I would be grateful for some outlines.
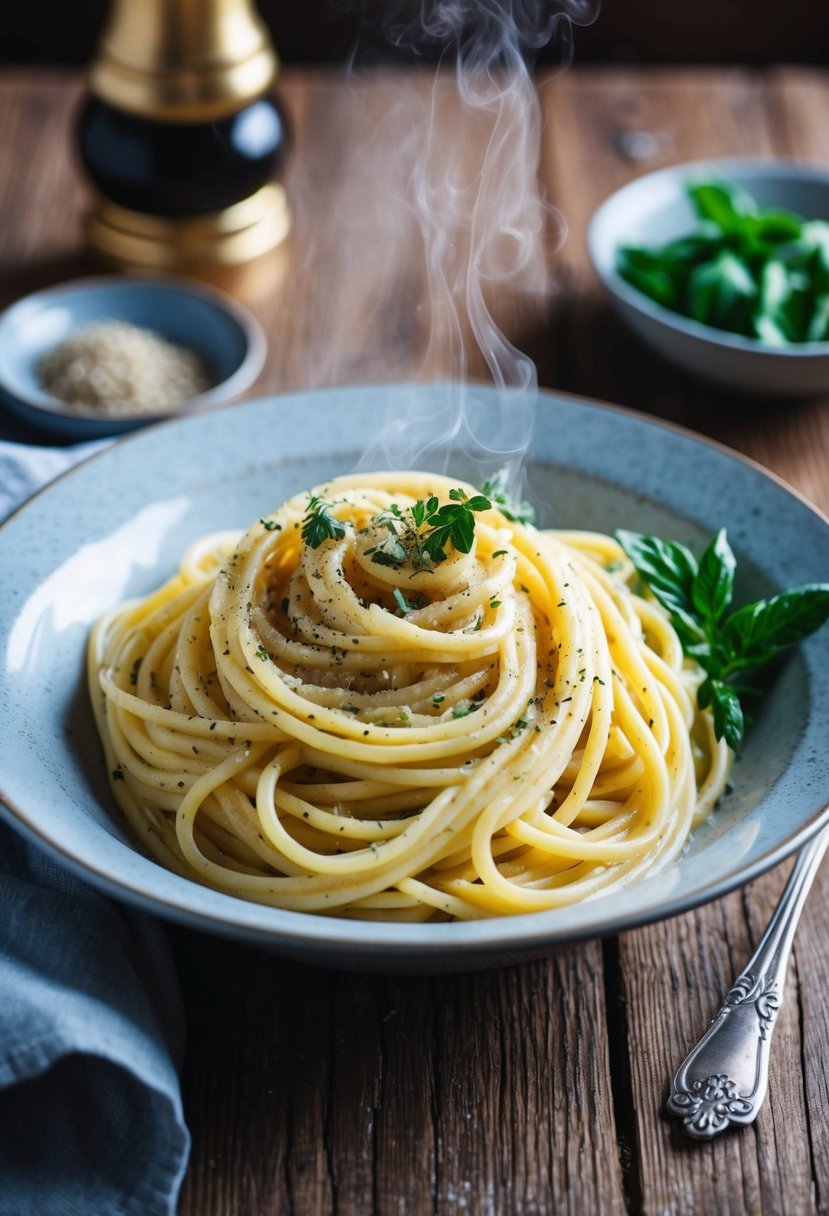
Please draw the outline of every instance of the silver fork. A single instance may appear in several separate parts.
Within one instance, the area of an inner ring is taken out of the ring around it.
[[[776,1015],[780,1008],[789,954],[802,908],[829,842],[829,825],[823,827],[801,850],[771,920],[751,960],[735,980],[709,1028],[676,1071],[667,1105],[669,1112],[681,1118],[686,1134],[697,1139],[710,1139],[733,1125],[747,1125],[755,1120],[766,1094],[771,1041]]]

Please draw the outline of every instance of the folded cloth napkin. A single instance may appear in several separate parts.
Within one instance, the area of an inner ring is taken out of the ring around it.
[[[177,981],[162,925],[102,896],[30,844],[0,820],[0,1216],[173,1216],[188,1156],[189,1136],[184,1120],[177,1072],[183,1039],[183,1018]],[[52,450],[0,442],[0,514],[6,514],[20,498],[98,445]]]
[[[4,519],[12,510],[42,486],[82,459],[103,447],[108,441],[95,441],[64,447],[37,446],[8,441],[0,435],[0,520]]]

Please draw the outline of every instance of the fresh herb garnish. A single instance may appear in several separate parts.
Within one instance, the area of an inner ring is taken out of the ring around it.
[[[510,521],[528,524],[535,524],[536,516],[534,508],[529,502],[515,499],[506,491],[507,470],[501,469],[492,477],[483,482],[482,491],[500,510],[503,515]]]
[[[326,539],[342,539],[346,534],[346,525],[333,514],[333,504],[316,495],[309,495],[306,511],[302,524],[301,537],[304,542],[314,549],[318,548]]]
[[[697,693],[699,707],[712,709],[716,738],[724,738],[733,751],[738,752],[744,732],[744,714],[741,699],[758,691],[740,681],[744,675],[766,666],[778,653],[804,640],[829,618],[829,584],[807,584],[727,612],[732,600],[736,561],[723,529],[712,539],[698,560],[691,551],[679,543],[620,529],[615,535],[644,583],[668,612],[686,654],[698,662],[707,675]]]
[[[696,182],[687,187],[688,197],[700,222],[697,230],[656,248],[624,246],[617,251],[617,271],[629,283],[662,306],[716,328],[752,337],[774,346],[829,339],[829,221],[808,219],[787,210],[760,207],[743,189],[729,183],[713,180]]]
[[[395,587],[392,594],[397,604],[401,614],[404,616],[411,612],[416,611],[424,607],[426,603],[425,597],[417,595],[409,599],[406,598],[400,588]]]
[[[418,500],[403,511],[396,503],[375,517],[371,526],[385,528],[388,534],[381,542],[364,551],[375,563],[396,568],[410,562],[416,570],[429,570],[447,558],[446,547],[451,544],[460,553],[470,553],[473,544],[475,523],[474,513],[490,509],[492,504],[488,498],[481,494],[469,497],[461,487],[449,490],[449,503],[440,504],[436,496]]]

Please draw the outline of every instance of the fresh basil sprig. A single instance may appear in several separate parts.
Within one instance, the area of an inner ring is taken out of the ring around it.
[[[744,734],[744,715],[741,698],[758,690],[742,682],[742,677],[765,666],[783,650],[804,640],[829,618],[829,584],[808,584],[746,605],[729,613],[733,592],[736,562],[723,528],[712,539],[698,559],[683,544],[620,529],[615,535],[644,583],[667,610],[685,653],[698,662],[707,675],[697,691],[699,707],[712,709],[715,733],[737,753]]]
[[[659,247],[623,246],[617,250],[616,267],[622,278],[664,307],[716,328],[755,338],[769,345],[829,340],[829,221],[808,219],[784,209],[761,207],[744,189],[723,181],[709,180],[690,183],[685,190],[699,222],[696,229]]]

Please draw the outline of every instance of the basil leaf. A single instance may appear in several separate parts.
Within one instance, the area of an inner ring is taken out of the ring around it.
[[[763,268],[760,281],[760,307],[772,316],[782,307],[791,293],[791,286],[786,266],[780,260],[770,259]]]
[[[625,251],[620,251],[617,261],[617,269],[620,276],[649,298],[666,307],[675,310],[679,307],[680,291],[672,268],[667,268],[663,265],[658,265],[655,260],[648,265],[643,265],[641,259],[627,257]]]
[[[806,336],[806,341],[829,341],[829,293],[816,297],[814,308]]]
[[[829,619],[829,584],[813,584],[786,591],[767,600],[760,600],[738,610],[725,620],[722,643],[732,652],[731,666],[761,666],[780,650],[798,644]]]
[[[736,753],[740,750],[744,731],[744,716],[739,697],[734,689],[720,680],[712,680],[711,703],[713,711],[714,729],[716,738],[724,738],[731,749]]]
[[[788,338],[777,322],[768,316],[761,314],[754,318],[754,335],[768,346],[777,347],[784,347],[788,345]]]
[[[713,256],[716,252],[721,242],[721,237],[718,231],[713,227],[709,230],[704,229],[681,237],[669,242],[656,252],[656,256],[669,265],[682,264],[695,264]]]
[[[489,510],[492,505],[491,501],[485,495],[480,494],[472,497],[465,504],[467,512],[479,512]]]
[[[816,252],[821,252],[829,259],[829,221],[823,220],[812,220],[804,223],[801,232],[800,241]],[[829,261],[824,260],[824,265],[829,271]]]
[[[460,552],[465,554],[471,551],[474,539],[475,520],[469,511],[461,513],[451,526],[449,536],[455,548]]]
[[[614,534],[639,575],[650,589],[655,597],[673,616],[675,625],[683,643],[692,639],[699,641],[703,636],[694,614],[692,590],[698,569],[695,557],[687,548],[679,543],[624,530],[618,530]]]
[[[749,305],[758,296],[758,288],[748,268],[735,254],[727,250],[719,254],[714,261],[697,266],[689,275],[687,299],[689,314],[695,320],[721,328],[732,329],[742,333],[747,331],[751,310]]]
[[[803,217],[791,211],[770,209],[759,212],[755,215],[745,218],[743,222],[743,231],[746,238],[756,245],[778,245],[785,242],[799,241],[805,222]]]
[[[759,313],[756,319],[755,328],[773,335],[770,327],[758,324],[764,314],[786,341],[805,341],[813,309],[811,287],[808,277],[798,267],[789,267],[777,258],[768,259],[762,271],[760,281]]]
[[[701,182],[690,186],[687,191],[689,198],[699,218],[712,221],[725,233],[740,234],[745,230],[744,218],[756,214],[757,208],[751,196],[739,187],[722,182]]]
[[[733,589],[736,560],[727,540],[725,529],[721,529],[705,549],[699,560],[699,567],[691,588],[691,595],[693,606],[702,618],[713,623],[717,622],[731,601]]]
[[[732,685],[729,680],[768,662],[780,651],[801,642],[829,619],[829,583],[809,584],[742,607],[723,619],[732,597],[736,562],[723,529],[711,540],[698,561],[682,544],[619,529],[615,535],[642,580],[669,612],[685,654],[697,661],[707,675],[696,692],[699,709],[711,708],[715,735],[724,739],[735,752],[739,749],[745,727],[740,698],[758,692],[740,681]]]

